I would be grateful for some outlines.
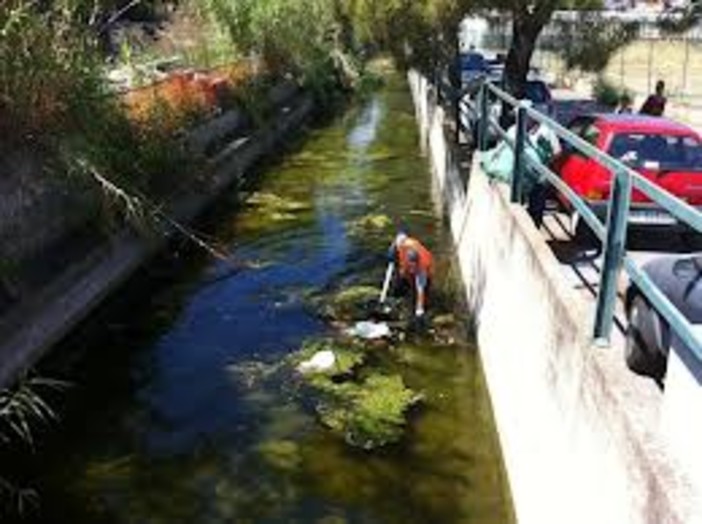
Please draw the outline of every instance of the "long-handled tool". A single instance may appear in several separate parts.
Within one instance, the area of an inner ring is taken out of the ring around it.
[[[394,262],[389,262],[386,270],[385,277],[382,288],[379,301],[380,305],[384,305],[388,294],[390,285],[394,270]]]

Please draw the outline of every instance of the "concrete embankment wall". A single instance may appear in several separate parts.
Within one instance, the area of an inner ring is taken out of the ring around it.
[[[450,224],[477,337],[518,521],[529,524],[565,523],[648,524],[702,522],[702,506],[692,485],[682,473],[656,429],[654,407],[660,404],[651,389],[632,379],[611,348],[592,347],[589,335],[592,313],[579,296],[566,284],[556,259],[522,207],[510,203],[506,187],[491,183],[474,160],[467,185],[463,182],[453,146],[447,138],[444,110],[435,104],[435,93],[424,77],[413,72],[409,75],[422,142],[432,168],[437,191]]]
[[[121,284],[164,245],[166,238],[146,238],[126,229],[106,240],[90,247],[68,266],[62,269],[45,285],[33,290],[12,306],[6,314],[0,318],[0,386],[5,385],[30,366],[81,320],[111,292]],[[273,89],[269,96],[273,106],[278,108],[277,116],[267,127],[253,131],[243,129],[244,119],[233,110],[191,132],[188,145],[197,153],[208,156],[201,184],[174,200],[168,214],[185,224],[202,212],[226,189],[247,173],[256,163],[275,151],[282,141],[293,135],[312,114],[314,106],[311,96],[288,84],[282,84]],[[215,152],[208,155],[206,150],[215,148]]]

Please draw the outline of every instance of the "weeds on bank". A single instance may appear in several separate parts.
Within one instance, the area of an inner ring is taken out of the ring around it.
[[[0,448],[14,444],[21,443],[33,450],[34,446],[34,434],[40,428],[57,421],[57,414],[44,398],[51,393],[63,390],[69,385],[65,382],[41,378],[27,378],[11,389],[0,389]],[[7,477],[5,471],[0,471],[0,517],[16,514],[20,516],[35,508],[38,503],[38,495],[34,489],[26,487],[21,487]]]

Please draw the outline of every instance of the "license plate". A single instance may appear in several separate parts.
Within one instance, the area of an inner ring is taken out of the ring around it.
[[[671,215],[665,211],[653,210],[631,210],[629,218],[629,223],[634,224],[659,225],[673,225],[676,223],[676,219]]]

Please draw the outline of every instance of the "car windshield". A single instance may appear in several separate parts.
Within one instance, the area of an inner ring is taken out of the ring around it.
[[[536,104],[541,104],[548,103],[551,99],[548,89],[544,83],[540,81],[528,81],[526,88],[526,98]]]
[[[691,135],[685,136],[645,133],[619,133],[613,137],[608,151],[610,155],[632,166],[645,169],[658,170],[673,170],[702,171],[702,146],[697,137]]]

